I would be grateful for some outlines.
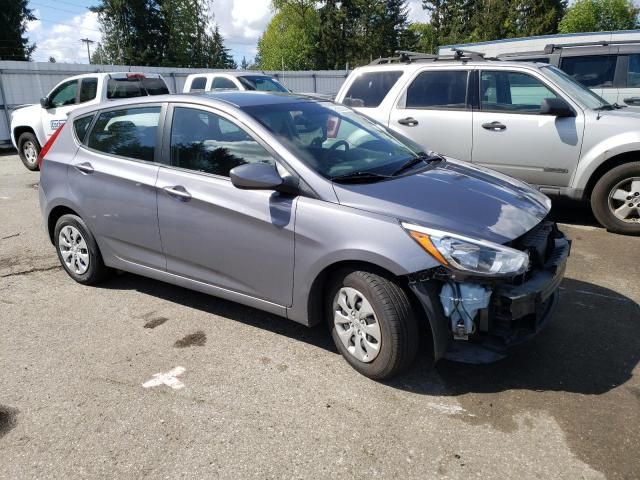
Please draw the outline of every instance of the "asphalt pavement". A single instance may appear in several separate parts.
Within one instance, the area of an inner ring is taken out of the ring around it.
[[[120,274],[98,287],[84,287],[72,281],[59,266],[54,249],[43,231],[37,196],[38,173],[28,172],[14,154],[0,154],[0,479],[63,478],[212,478],[231,479],[418,478],[497,478],[636,479],[640,477],[640,337],[640,239],[611,234],[598,227],[585,205],[560,201],[552,213],[574,242],[555,320],[544,332],[503,361],[487,366],[472,366],[443,361],[433,366],[424,347],[412,370],[387,384],[361,377],[338,355],[324,326],[310,329],[250,308],[130,274]]]

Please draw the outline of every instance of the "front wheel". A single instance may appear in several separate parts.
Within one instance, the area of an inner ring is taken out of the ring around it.
[[[418,348],[418,328],[407,293],[396,282],[374,273],[363,271],[343,271],[335,276],[326,298],[328,318],[334,342],[339,351],[351,366],[363,375],[376,380],[388,379],[410,366],[416,356]]]
[[[615,233],[640,235],[640,162],[632,162],[615,167],[600,178],[596,184],[592,193],[591,200],[592,209],[599,222],[610,231]]]
[[[18,150],[20,158],[26,168],[32,171],[36,171],[39,170],[38,161],[38,157],[41,149],[38,141],[36,137],[33,133],[26,132],[26,133],[21,134],[18,140]]]

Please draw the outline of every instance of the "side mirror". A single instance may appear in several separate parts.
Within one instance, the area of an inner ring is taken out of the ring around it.
[[[235,167],[230,172],[230,178],[232,183],[236,188],[248,190],[275,190],[283,184],[283,180],[276,170],[272,165],[261,163],[250,163]]]
[[[542,100],[540,110],[540,115],[549,115],[559,117],[572,117],[576,116],[574,111],[567,102],[559,98],[547,98]]]
[[[48,97],[45,96],[40,99],[40,105],[41,105],[43,109],[44,107],[45,109],[49,108],[49,101]]]

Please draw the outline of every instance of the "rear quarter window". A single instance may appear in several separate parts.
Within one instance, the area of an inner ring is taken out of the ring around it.
[[[594,55],[590,56],[584,56],[566,57],[562,59],[561,65],[561,69],[571,76],[577,81],[589,88],[606,88],[613,87],[616,65],[616,56],[612,55]]]
[[[402,74],[402,71],[381,71],[379,72],[366,72],[359,75],[355,78],[346,93],[343,103],[350,106],[371,108],[378,107],[390,90],[396,83]]]
[[[76,119],[73,124],[74,129],[77,139],[83,144],[89,127],[95,115],[89,115]]]

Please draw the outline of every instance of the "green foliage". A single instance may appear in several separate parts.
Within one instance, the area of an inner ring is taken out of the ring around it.
[[[436,52],[438,46],[436,38],[436,33],[434,27],[429,23],[414,23],[409,26],[405,35],[406,41],[405,45],[403,45],[403,49],[430,54]]]
[[[568,8],[566,14],[560,23],[559,27],[560,33],[590,32],[597,31],[625,30],[636,28],[638,24],[638,9],[631,0],[577,0],[575,4]]]
[[[36,19],[31,9],[27,8],[28,0],[0,0],[0,37],[0,60],[16,60],[21,61],[30,60],[31,55],[36,48],[35,44],[29,44],[28,39],[24,37],[26,30],[27,22]]]
[[[225,47],[217,26],[213,24],[210,1],[206,0],[100,0],[100,4],[90,9],[98,14],[103,36],[103,43],[101,51],[91,59],[101,58],[104,63],[182,67],[217,68],[235,68],[235,64]]]

